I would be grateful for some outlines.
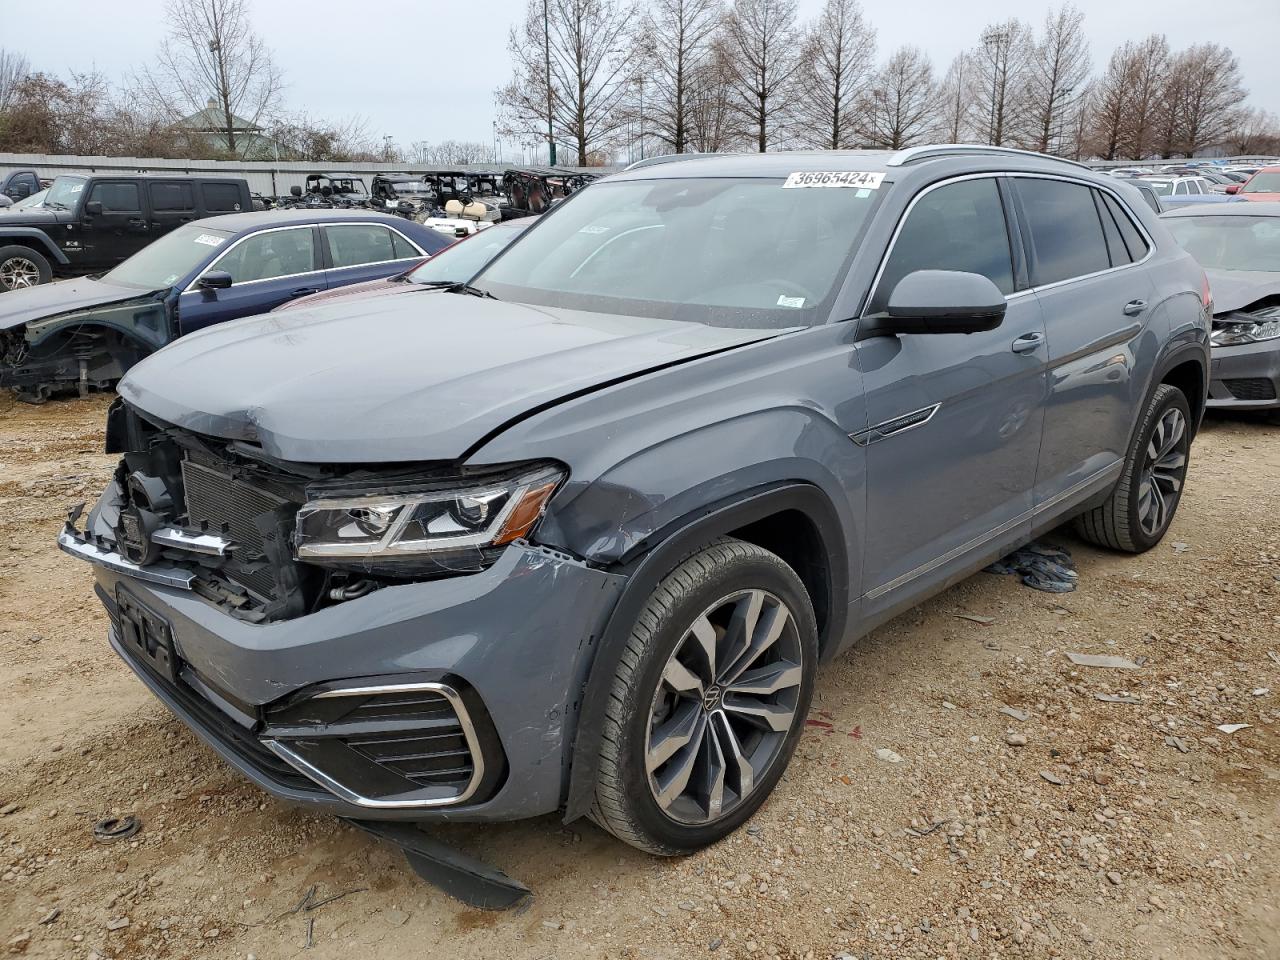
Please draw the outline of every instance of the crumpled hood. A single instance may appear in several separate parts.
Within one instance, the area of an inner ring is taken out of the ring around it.
[[[531,306],[457,294],[416,295],[350,301],[221,324],[184,337],[136,365],[119,385],[119,394],[137,408],[161,420],[205,435],[259,442],[266,453],[291,462],[362,463],[458,459],[482,438],[518,417],[574,394],[652,369],[778,335],[783,330],[749,330]]]
[[[80,277],[7,292],[0,295],[0,330],[13,328],[36,320],[75,310],[108,304],[147,295],[148,291],[139,288],[111,283],[86,277]]]
[[[1264,271],[1236,271],[1213,269],[1206,269],[1213,301],[1215,316],[1246,307],[1258,300],[1271,295],[1280,295],[1280,272]]]

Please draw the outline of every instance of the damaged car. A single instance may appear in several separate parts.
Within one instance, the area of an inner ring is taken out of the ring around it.
[[[1181,209],[1164,214],[1162,220],[1180,244],[1205,268],[1213,295],[1212,370],[1208,403],[1211,408],[1264,412],[1280,423],[1280,203],[1258,203],[1225,207]]]
[[[0,300],[0,388],[8,388],[24,402],[41,403],[60,391],[87,392],[109,388],[140,359],[185,334],[224,321],[268,311],[293,298],[392,275],[449,245],[447,237],[404,219],[372,213],[273,211],[216,217],[181,225],[101,276],[80,278],[8,292]]]
[[[113,649],[166,705],[244,775],[276,796],[359,821],[496,821],[560,812],[567,821],[587,815],[624,842],[662,856],[689,853],[726,836],[750,819],[778,783],[802,735],[818,669],[870,630],[1066,520],[1097,545],[1137,553],[1160,543],[1177,510],[1208,381],[1209,301],[1203,273],[1134,192],[1073,162],[1000,148],[951,146],[894,151],[806,152],[652,160],[572,192],[471,278],[436,295],[354,298],[197,331],[141,362],[121,381],[106,437],[120,464],[94,506],[72,510],[58,545],[92,566]]]

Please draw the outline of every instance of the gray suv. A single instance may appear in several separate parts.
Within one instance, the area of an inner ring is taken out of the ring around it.
[[[586,187],[542,218],[469,283],[250,318],[188,335],[136,366],[122,382],[106,433],[121,466],[87,518],[73,510],[59,545],[93,566],[114,649],[162,701],[247,777],[277,796],[365,821],[504,820],[561,811],[566,820],[587,816],[626,842],[658,854],[682,854],[722,838],[750,817],[778,782],[802,732],[818,668],[871,629],[1065,520],[1098,545],[1138,553],[1161,540],[1177,507],[1206,394],[1211,306],[1203,274],[1129,185],[1068,162],[1004,149],[942,146],[891,152],[789,153],[652,160]]]

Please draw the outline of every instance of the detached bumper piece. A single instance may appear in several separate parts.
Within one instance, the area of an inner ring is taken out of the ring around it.
[[[423,879],[458,900],[475,908],[487,910],[507,910],[520,904],[531,892],[529,888],[506,875],[496,868],[433,839],[417,827],[407,824],[350,819],[350,823],[381,839],[400,847],[413,870]]]
[[[168,564],[150,564],[144,567],[131,561],[116,550],[114,544],[98,540],[78,530],[76,525],[85,507],[81,504],[70,511],[63,530],[58,535],[58,545],[61,550],[80,559],[135,578],[142,581],[180,589],[190,590],[196,577],[192,571]]]

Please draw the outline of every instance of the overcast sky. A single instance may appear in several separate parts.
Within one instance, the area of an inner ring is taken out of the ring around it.
[[[288,83],[285,98],[289,109],[317,116],[364,118],[371,137],[390,135],[403,147],[417,140],[493,140],[493,91],[511,75],[506,48],[507,27],[522,15],[527,0],[310,0],[305,4],[253,0],[255,24],[273,51]],[[1280,0],[1238,0],[1222,5],[1162,0],[1077,0],[1093,48],[1094,71],[1099,70],[1117,45],[1155,31],[1165,33],[1174,49],[1207,40],[1227,45],[1237,54],[1252,104],[1280,114]],[[58,0],[44,26],[0,38],[0,44],[28,55],[34,69],[58,74],[95,67],[114,79],[148,60],[164,37],[163,0],[132,0],[119,6],[98,0]],[[863,0],[864,10],[876,28],[881,56],[904,43],[916,44],[930,54],[940,76],[959,50],[974,45],[983,24],[1017,15],[1039,27],[1048,5],[999,0],[918,3]],[[802,20],[819,11],[824,0],[798,0]]]

